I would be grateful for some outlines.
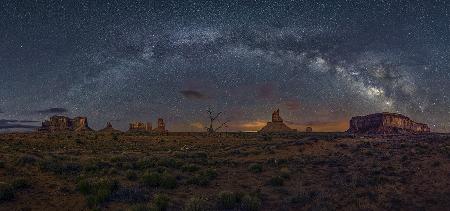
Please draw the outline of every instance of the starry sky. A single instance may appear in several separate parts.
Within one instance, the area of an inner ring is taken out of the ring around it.
[[[270,118],[273,110],[280,108],[282,117],[289,126],[303,131],[306,126],[312,126],[314,131],[345,131],[352,116],[386,111],[402,113],[417,121],[427,123],[435,132],[450,132],[450,2],[443,0],[415,1],[362,0],[329,1],[224,0],[208,1],[191,0],[143,1],[86,1],[42,0],[27,1],[2,0],[0,7],[0,128],[4,130],[28,130],[52,115],[87,116],[93,129],[102,129],[108,120],[117,128],[126,130],[130,121],[151,121],[155,126],[157,118],[163,117],[170,131],[202,131],[206,122],[207,108],[222,112],[221,121],[231,121],[225,131],[252,131],[260,129]]]

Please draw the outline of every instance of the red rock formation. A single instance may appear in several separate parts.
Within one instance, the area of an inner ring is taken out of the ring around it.
[[[294,129],[289,128],[288,126],[283,123],[283,119],[280,116],[280,112],[278,108],[277,110],[272,113],[272,122],[267,122],[267,125],[262,128],[259,132],[262,133],[275,133],[292,132],[296,132],[296,130]]]
[[[108,122],[105,128],[98,131],[98,132],[103,133],[121,133],[121,131],[113,128],[112,124],[109,122]]]
[[[394,113],[386,113],[380,113],[372,114],[365,116],[361,116],[353,117],[350,121],[350,127],[347,132],[359,134],[406,134],[429,133],[431,129],[425,124],[415,122],[409,118],[403,115]]]
[[[277,110],[272,113],[272,122],[281,122],[282,124],[283,120],[280,116],[280,112],[278,108]]]
[[[312,132],[313,131],[312,127],[306,127],[305,132]]]
[[[38,130],[40,131],[49,132],[57,132],[74,131],[78,132],[85,131],[92,131],[92,129],[88,127],[88,122],[86,117],[77,117],[73,119],[63,116],[51,116],[50,119],[43,122],[42,125]]]
[[[162,133],[168,132],[165,127],[165,124],[163,119],[161,117],[160,119],[159,117],[158,122],[157,128],[154,129],[155,132],[164,132]]]
[[[151,123],[147,122],[148,123],[136,122],[132,122],[134,123],[130,123],[129,127],[129,131],[132,132],[148,132],[152,131],[152,127]]]

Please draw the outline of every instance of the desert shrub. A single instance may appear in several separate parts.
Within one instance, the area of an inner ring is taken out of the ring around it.
[[[142,181],[146,186],[155,187],[159,186],[161,178],[160,174],[156,172],[146,172],[142,177]]]
[[[145,157],[139,160],[138,159],[137,166],[140,170],[141,169],[153,168],[157,166],[158,162],[158,159],[154,157]]]
[[[5,168],[5,161],[1,160],[0,161],[0,168]]]
[[[268,183],[273,186],[282,186],[284,183],[284,179],[282,177],[278,176],[275,176],[271,178]]]
[[[329,206],[325,203],[322,202],[326,200],[322,193],[317,191],[303,192],[303,191],[298,193],[296,195],[291,198],[290,197],[290,202],[294,204],[298,205],[302,207],[308,204],[312,204],[315,207]],[[325,209],[328,210],[330,209]]]
[[[241,200],[241,196],[242,195],[227,191],[223,191],[218,194],[217,204],[219,208],[224,209],[232,209],[238,206]]]
[[[20,165],[26,165],[30,164],[30,165],[34,164],[37,160],[38,159],[34,156],[30,155],[24,155],[20,157],[17,160],[17,164]]]
[[[134,205],[133,205],[127,210],[132,211],[151,211],[150,207],[146,204],[136,204]]]
[[[195,172],[199,170],[200,168],[200,167],[194,164],[187,164],[182,167],[182,171],[187,172]]]
[[[112,140],[117,141],[118,141],[118,134],[113,134],[112,136]]]
[[[82,180],[78,182],[77,187],[78,191],[87,197],[87,202],[89,206],[97,205],[102,203],[108,200],[114,192],[116,192],[119,188],[119,182],[114,180],[100,179],[101,180],[97,181]]]
[[[135,181],[137,178],[137,174],[132,170],[127,170],[126,173],[126,178],[131,181]]]
[[[261,205],[261,200],[256,196],[248,194],[247,194],[242,197],[242,199],[241,206],[242,210],[251,211],[255,211],[260,209]]]
[[[437,167],[441,165],[440,161],[435,161],[430,165],[433,167]]]
[[[167,210],[167,209],[169,206],[170,200],[168,196],[163,194],[156,194],[152,202],[151,209],[153,211],[162,211]]]
[[[73,141],[75,141],[75,143],[79,144],[83,144],[84,143],[81,139],[77,138]]]
[[[59,161],[53,159],[51,160],[46,160],[39,162],[39,168],[44,171],[47,171],[62,175],[73,175],[77,174],[82,170],[82,166],[80,164],[72,162],[64,163],[62,163]]]
[[[186,203],[184,209],[186,211],[205,211],[210,210],[210,206],[208,204],[206,200],[200,197],[191,197]]]
[[[139,202],[143,202],[147,200],[147,196],[143,189],[142,189],[138,187],[124,187],[120,188],[112,194],[111,199],[113,201],[124,202],[128,203],[132,202],[134,203]]]
[[[110,170],[109,168],[108,174],[112,175],[116,175],[120,172],[115,168],[111,168]]]
[[[280,169],[280,176],[284,179],[289,179],[290,177],[291,172],[288,168],[284,167]]]
[[[260,173],[262,172],[262,168],[263,168],[261,164],[255,163],[253,164],[251,164],[248,169],[249,169],[250,172],[255,173]]]
[[[11,187],[15,190],[30,188],[31,186],[30,182],[27,180],[23,178],[19,178],[14,180],[13,181],[11,185]]]
[[[177,184],[177,181],[175,177],[169,173],[167,172],[165,172],[161,174],[161,181],[160,183],[161,187],[168,189],[172,189],[176,188]]]
[[[270,134],[263,134],[259,136],[258,137],[257,139],[261,141],[272,141],[273,138],[272,137]]]
[[[164,166],[164,167],[177,169],[181,167],[183,164],[182,162],[173,158],[165,158],[163,159],[158,161],[158,165],[160,166]]]
[[[10,184],[0,183],[0,202],[3,201],[9,201],[13,199],[14,199],[15,194],[14,193],[14,189]]]
[[[161,173],[155,172],[147,172],[143,175],[142,180],[142,181],[146,186],[153,187],[160,187],[168,189],[172,189],[177,187],[177,181],[175,177],[166,171],[166,172]]]
[[[209,170],[199,172],[198,174],[188,180],[189,185],[190,184],[193,184],[201,186],[205,186],[209,185],[209,183],[217,177],[217,173],[216,171],[212,169],[207,169]]]

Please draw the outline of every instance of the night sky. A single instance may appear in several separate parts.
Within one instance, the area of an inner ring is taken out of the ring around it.
[[[385,111],[402,113],[419,122],[427,123],[435,132],[450,132],[450,2],[445,0],[409,1],[370,0],[358,1],[277,1],[273,0],[171,1],[64,1],[42,0],[28,1],[1,0],[0,8],[0,127],[8,131],[28,129],[51,115],[86,116],[94,129],[101,129],[109,120],[117,128],[125,130],[130,121],[151,121],[155,126],[157,118],[163,117],[170,131],[201,131],[206,121],[206,109],[210,107],[217,111],[224,111],[222,121],[231,120],[227,131],[252,131],[261,128],[271,117],[272,111],[279,107],[287,124],[300,130],[311,125],[315,131],[345,131],[350,117]]]

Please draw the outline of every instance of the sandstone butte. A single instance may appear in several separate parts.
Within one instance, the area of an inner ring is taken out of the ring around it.
[[[161,118],[160,117],[157,121],[157,127],[153,129],[151,123],[147,122],[148,123],[136,122],[130,123],[129,132],[154,132],[163,133],[167,133],[168,131],[165,127],[165,123],[163,119]]]
[[[298,131],[296,129],[292,129],[285,124],[284,125],[283,120],[280,115],[280,110],[278,109],[272,113],[272,122],[267,122],[266,126],[265,126],[260,130],[257,132],[264,133],[279,133],[290,132],[294,132]]]
[[[416,134],[429,133],[430,129],[427,125],[422,123],[418,123],[403,115],[394,113],[383,112],[385,113],[378,113],[372,114],[365,116],[359,116],[353,117],[350,121],[350,127],[347,132],[354,134]]]
[[[38,130],[38,131],[51,132],[57,132],[72,131],[79,132],[88,131],[92,131],[92,129],[88,126],[88,122],[86,117],[76,117],[72,119],[68,117],[63,116],[59,116],[55,115],[57,116],[51,116],[49,120],[45,120],[42,124],[42,125]]]
[[[105,128],[102,129],[97,132],[104,133],[121,133],[122,131],[115,129],[110,122],[108,122]]]

